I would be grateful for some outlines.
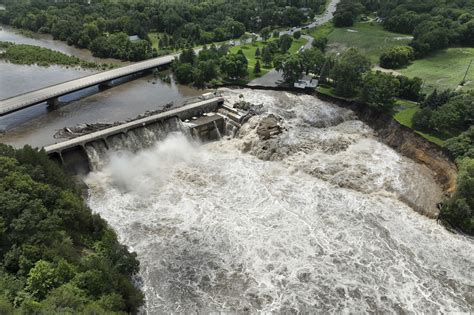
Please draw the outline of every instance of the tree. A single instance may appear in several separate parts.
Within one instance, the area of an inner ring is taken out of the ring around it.
[[[414,129],[419,130],[425,131],[429,131],[432,127],[431,119],[433,111],[428,107],[423,108],[414,114],[412,118],[412,124]]]
[[[256,59],[259,59],[261,55],[260,48],[259,50],[258,46],[255,52],[255,55]]]
[[[422,107],[428,107],[432,109],[436,109],[447,103],[453,95],[452,91],[448,89],[440,93],[439,93],[436,88],[432,93],[428,95],[428,96],[422,104]]]
[[[333,18],[333,23],[335,27],[348,27],[353,26],[355,19],[355,17],[352,12],[348,11],[342,11],[342,12],[338,10],[335,14]]]
[[[360,100],[365,103],[379,110],[391,111],[395,102],[395,98],[399,91],[399,86],[400,84],[398,80],[390,74],[378,71],[376,72],[370,72],[365,75],[363,79],[363,84],[360,95]]]
[[[291,55],[287,55],[279,56],[275,59],[274,63],[276,71],[282,71],[283,76],[284,80],[288,83],[293,83],[299,80],[302,76],[304,68],[301,56],[297,54],[293,54]]]
[[[273,38],[279,38],[280,36],[280,32],[276,30],[272,33]]]
[[[271,29],[270,27],[266,27],[262,29],[260,33],[263,40],[266,41],[271,37]]]
[[[220,67],[222,72],[227,75],[228,78],[235,79],[241,78],[246,76],[247,74],[248,62],[244,56],[240,54],[229,54],[221,58],[221,65]]]
[[[326,37],[317,37],[319,38],[315,38],[312,43],[312,46],[319,49],[323,52],[325,52],[328,42],[328,38]]]
[[[380,66],[384,68],[393,69],[398,69],[408,65],[414,58],[414,51],[412,47],[406,46],[396,46],[390,48],[381,54],[380,59]]]
[[[269,48],[266,46],[264,46],[262,50],[262,62],[263,62],[265,66],[269,67],[270,66],[273,59],[273,55]]]
[[[334,66],[331,72],[331,76],[334,81],[334,90],[336,94],[345,97],[351,97],[357,94],[358,89],[362,86],[362,75],[366,72],[370,70],[370,60],[365,56],[361,54],[358,50],[351,48],[344,53]]]
[[[218,78],[218,66],[216,61],[214,60],[210,60],[206,61],[201,61],[199,62],[197,67],[200,72],[201,72],[202,78],[204,82],[209,82],[214,79]]]
[[[400,87],[398,96],[401,98],[409,100],[416,102],[420,101],[423,97],[421,91],[423,82],[421,78],[416,77],[412,78],[411,79],[405,76],[399,75],[401,76],[397,76],[397,80],[398,79],[400,83]]]
[[[295,40],[299,40],[297,39],[301,38],[301,32],[299,31],[297,31],[293,33],[293,37]]]
[[[458,228],[472,236],[474,233],[474,194],[472,193],[474,190],[474,159],[466,157],[459,162],[459,172],[457,182],[457,188],[452,198],[442,207],[440,215],[441,220],[448,223],[453,226]]]
[[[261,73],[261,67],[260,62],[258,59],[257,61],[254,68],[254,73],[258,75],[259,74]]]
[[[240,42],[242,46],[246,46],[246,45],[248,42],[250,38],[250,36],[246,33],[244,33],[240,38]]]
[[[180,63],[177,67],[175,71],[177,81],[182,84],[188,84],[193,82],[194,80],[194,69],[192,65],[188,63]]]
[[[179,62],[181,63],[185,63],[194,64],[196,57],[196,55],[194,49],[190,48],[188,48],[184,50],[183,51],[179,56]]]
[[[324,55],[319,49],[315,48],[310,48],[312,49],[307,49],[303,51],[300,53],[304,70],[307,75],[310,71],[311,72],[319,74],[321,70],[321,69],[325,62],[325,58]]]
[[[285,34],[281,36],[278,41],[278,46],[280,50],[282,53],[286,53],[292,45],[293,39],[290,35],[286,34]]]
[[[445,148],[456,158],[461,158],[465,157],[474,158],[474,126],[471,126],[468,130],[462,133],[458,136],[447,140],[445,143]]]

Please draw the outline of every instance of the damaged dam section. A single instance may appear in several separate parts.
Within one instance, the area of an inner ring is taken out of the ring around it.
[[[64,165],[66,169],[76,174],[86,174],[96,169],[109,152],[123,150],[135,152],[151,146],[158,141],[164,140],[168,134],[175,132],[182,132],[202,141],[216,140],[224,133],[235,130],[239,125],[241,117],[233,110],[224,106],[224,99],[208,93],[203,100],[174,109],[162,112],[121,124],[114,123],[111,127],[107,128],[107,124],[103,124],[104,129],[92,132],[46,147],[45,151],[51,158]]]
[[[465,276],[472,262],[473,242],[464,236],[451,234],[429,217],[437,217],[437,204],[443,197],[443,188],[437,183],[438,175],[432,168],[403,156],[381,141],[381,131],[363,122],[354,111],[309,95],[275,91],[220,89],[216,100],[224,101],[201,111],[194,107],[189,116],[162,117],[158,129],[151,124],[83,146],[90,171],[83,179],[89,188],[88,205],[105,218],[117,232],[122,242],[138,253],[147,313],[190,313],[235,312],[239,313],[387,312],[395,310],[410,312],[466,312],[472,307],[472,276]]]

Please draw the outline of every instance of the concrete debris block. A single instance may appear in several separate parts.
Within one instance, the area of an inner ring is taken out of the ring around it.
[[[269,114],[268,116],[262,119],[259,123],[257,127],[257,134],[261,140],[265,140],[270,139],[270,138],[282,133],[283,129],[282,123],[282,119],[272,114]]]

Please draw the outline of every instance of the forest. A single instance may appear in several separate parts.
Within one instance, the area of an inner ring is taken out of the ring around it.
[[[115,233],[102,218],[91,212],[82,199],[81,190],[75,183],[74,179],[66,173],[42,151],[26,146],[22,149],[16,150],[9,146],[0,143],[0,314],[10,314],[17,312],[24,314],[135,314],[143,302],[142,293],[134,286],[133,279],[139,268],[139,263],[135,254],[119,243]]]
[[[185,0],[175,1],[146,0],[132,1],[110,1],[104,0],[92,1],[90,5],[85,1],[74,1],[62,2],[46,0],[20,1],[6,0],[6,10],[0,12],[0,23],[36,32],[52,34],[54,38],[82,48],[89,48],[97,57],[112,57],[125,60],[138,61],[158,55],[157,48],[153,49],[148,33],[155,32],[160,34],[160,48],[165,49],[182,48],[199,44],[208,44],[241,37],[245,32],[257,32],[266,27],[286,27],[300,25],[306,20],[311,19],[324,8],[325,0],[265,1],[250,0],[246,1],[233,0],[227,1],[189,1]],[[131,41],[128,36],[138,35],[139,39]]]

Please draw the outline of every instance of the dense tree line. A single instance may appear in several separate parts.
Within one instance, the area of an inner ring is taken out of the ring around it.
[[[153,31],[161,33],[160,48],[183,48],[191,45],[211,43],[240,37],[247,31],[256,32],[268,27],[301,25],[305,20],[310,19],[324,7],[325,0],[263,1],[252,0],[208,1],[199,1],[183,0],[175,1],[157,0],[119,1],[93,0],[90,5],[84,0],[62,1],[44,0],[20,1],[6,0],[6,11],[0,11],[0,22],[6,24],[36,32],[50,33],[57,39],[67,41],[69,44],[91,49],[95,55],[132,60],[148,58],[153,54],[148,34]],[[130,41],[125,35],[138,35],[140,39],[136,41]]]
[[[385,29],[394,32],[413,35],[414,37],[410,45],[413,49],[416,57],[421,58],[434,51],[456,45],[474,47],[474,2],[463,0],[446,1],[442,0],[426,0],[422,1],[400,0],[382,0],[378,1],[368,0],[342,0],[339,4],[334,19],[334,26],[339,27],[347,27],[353,25],[360,14],[376,12],[382,22]]]
[[[474,91],[464,92],[454,92],[447,90],[439,93],[436,89],[421,103],[421,110],[414,115],[413,120],[413,125],[415,129],[427,131],[433,130],[439,132],[458,133],[464,131],[474,124]]]
[[[126,247],[119,243],[115,234],[99,216],[92,213],[82,199],[78,188],[70,177],[44,153],[28,147],[18,150],[0,143],[0,314],[12,314],[15,309],[24,314],[66,314],[78,313],[93,314],[136,313],[143,302],[143,295],[132,285],[132,276],[138,272],[139,264],[136,255],[129,252]]]

